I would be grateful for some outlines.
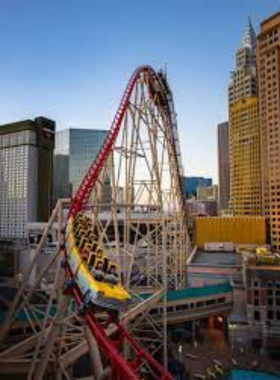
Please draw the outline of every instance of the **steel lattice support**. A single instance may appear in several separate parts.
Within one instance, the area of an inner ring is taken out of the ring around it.
[[[137,78],[125,109],[121,108],[123,113],[118,136],[111,148],[110,158],[102,169],[93,191],[95,201],[92,215],[102,246],[114,259],[119,261],[127,288],[136,294],[153,292],[157,289],[183,289],[186,285],[185,265],[188,252],[188,239],[186,227],[186,217],[181,184],[181,169],[178,164],[178,144],[175,140],[176,125],[170,105],[172,100],[170,93],[162,94],[160,82],[155,80],[150,71],[143,71]],[[166,356],[166,309],[163,307],[163,320],[160,324],[148,316],[144,322],[143,317],[130,323],[130,329],[137,335],[144,324],[153,335],[151,347],[153,353],[163,347]],[[105,178],[109,178],[110,200],[104,203]]]
[[[61,231],[67,222],[64,218],[66,208],[70,207],[69,215],[73,215],[82,210],[91,217],[101,245],[108,256],[120,264],[122,281],[125,287],[134,295],[136,302],[132,309],[122,318],[131,333],[139,340],[137,344],[126,330],[122,330],[131,346],[138,347],[138,343],[152,352],[162,351],[165,365],[167,364],[166,293],[168,289],[181,289],[186,286],[185,265],[188,252],[188,239],[185,208],[181,181],[182,169],[180,161],[176,120],[171,92],[164,76],[156,74],[150,67],[145,66],[136,70],[128,85],[108,136],[99,154],[84,179],[72,203],[60,201],[55,209],[20,288],[10,308],[5,322],[0,331],[0,341],[4,348],[0,353],[0,374],[2,365],[10,366],[17,360],[28,374],[30,380],[34,376],[40,380],[47,371],[55,371],[58,378],[70,378],[71,366],[79,357],[89,352],[88,342],[92,342],[88,335],[85,339],[85,328],[73,302],[61,292],[65,272],[60,268],[61,252]],[[44,246],[48,233],[55,221],[58,225],[58,249],[50,256],[48,265],[39,272],[32,286],[27,283],[35,264],[36,258]],[[22,310],[26,311],[33,336],[28,336],[20,343],[7,348],[5,341],[18,312]],[[42,292],[42,281],[53,263],[56,263],[56,274],[53,285]],[[32,301],[34,296],[39,290],[45,298],[45,318],[38,318],[39,309]],[[148,312],[160,299],[162,306],[162,319],[161,324]],[[98,322],[95,316],[85,318],[93,334],[97,333],[96,327]],[[149,293],[152,298],[144,300],[142,294]],[[101,375],[100,361],[95,372]],[[98,360],[94,350],[90,350],[90,355]],[[82,302],[77,293],[75,302]]]

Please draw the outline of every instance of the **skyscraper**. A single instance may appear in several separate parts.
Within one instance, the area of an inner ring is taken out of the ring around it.
[[[260,135],[257,84],[256,36],[249,19],[243,38],[242,45],[236,52],[236,68],[232,75],[229,91],[230,152],[230,207],[234,215],[261,215],[261,182],[260,159]]]
[[[259,90],[261,134],[261,154],[262,176],[263,198],[263,211],[265,216],[269,218],[270,222],[271,238],[273,245],[277,250],[280,250],[280,12],[261,23],[261,31],[258,37],[258,60]]]
[[[229,208],[230,192],[230,164],[229,141],[229,122],[225,122],[218,125],[218,161],[219,181],[218,192],[219,212],[220,212]]]
[[[0,126],[0,237],[9,238],[24,238],[26,235],[26,223],[34,221],[47,221],[50,215],[52,194],[53,156],[55,125],[54,121],[41,117],[37,117],[34,121],[27,120]]]
[[[96,157],[107,135],[108,131],[106,130],[69,128],[65,130],[56,132],[55,141],[54,172],[54,203],[60,198],[65,198],[74,196],[87,171]]]

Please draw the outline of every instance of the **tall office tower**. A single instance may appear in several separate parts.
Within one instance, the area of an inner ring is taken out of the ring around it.
[[[227,210],[229,208],[230,192],[230,164],[229,141],[229,122],[225,122],[218,125],[218,169],[219,181],[218,192],[219,212],[220,214],[223,210]]]
[[[234,215],[261,215],[261,181],[260,158],[260,134],[257,86],[256,36],[250,21],[245,30],[241,48],[236,51],[236,70],[232,73],[231,82],[229,88],[229,106],[230,140],[230,209]]]
[[[26,237],[26,223],[34,221],[47,221],[51,211],[53,164],[53,156],[55,125],[54,121],[41,117],[37,117],[34,121],[27,120],[0,126],[0,237],[9,238],[22,238]]]
[[[55,141],[54,172],[54,204],[60,198],[68,198],[74,196],[87,171],[96,157],[106,137],[108,132],[107,130],[87,129],[77,129],[71,128],[65,130],[56,132]]]
[[[262,175],[263,197],[263,209],[264,215],[270,219],[271,241],[276,250],[280,250],[280,12],[265,20],[261,25],[261,31],[258,37],[258,62],[259,84],[260,121],[261,127],[261,153]]]

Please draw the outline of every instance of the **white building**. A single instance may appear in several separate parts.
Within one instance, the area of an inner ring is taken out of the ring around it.
[[[47,220],[49,216],[52,187],[52,157],[55,125],[53,121],[40,117],[34,121],[30,120],[0,126],[0,238],[22,238],[26,237],[26,223],[33,221]]]

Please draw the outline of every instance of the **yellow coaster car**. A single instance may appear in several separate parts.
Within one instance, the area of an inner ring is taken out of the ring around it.
[[[67,255],[67,260],[72,273],[73,277],[87,304],[94,304],[104,308],[119,310],[126,309],[130,301],[130,295],[122,286],[119,280],[117,265],[109,260],[105,255],[97,242],[92,242],[90,246],[94,249],[90,252],[87,252],[87,256],[82,255],[81,251],[82,249],[77,247],[76,243],[73,219],[71,217],[68,224],[66,245]]]

